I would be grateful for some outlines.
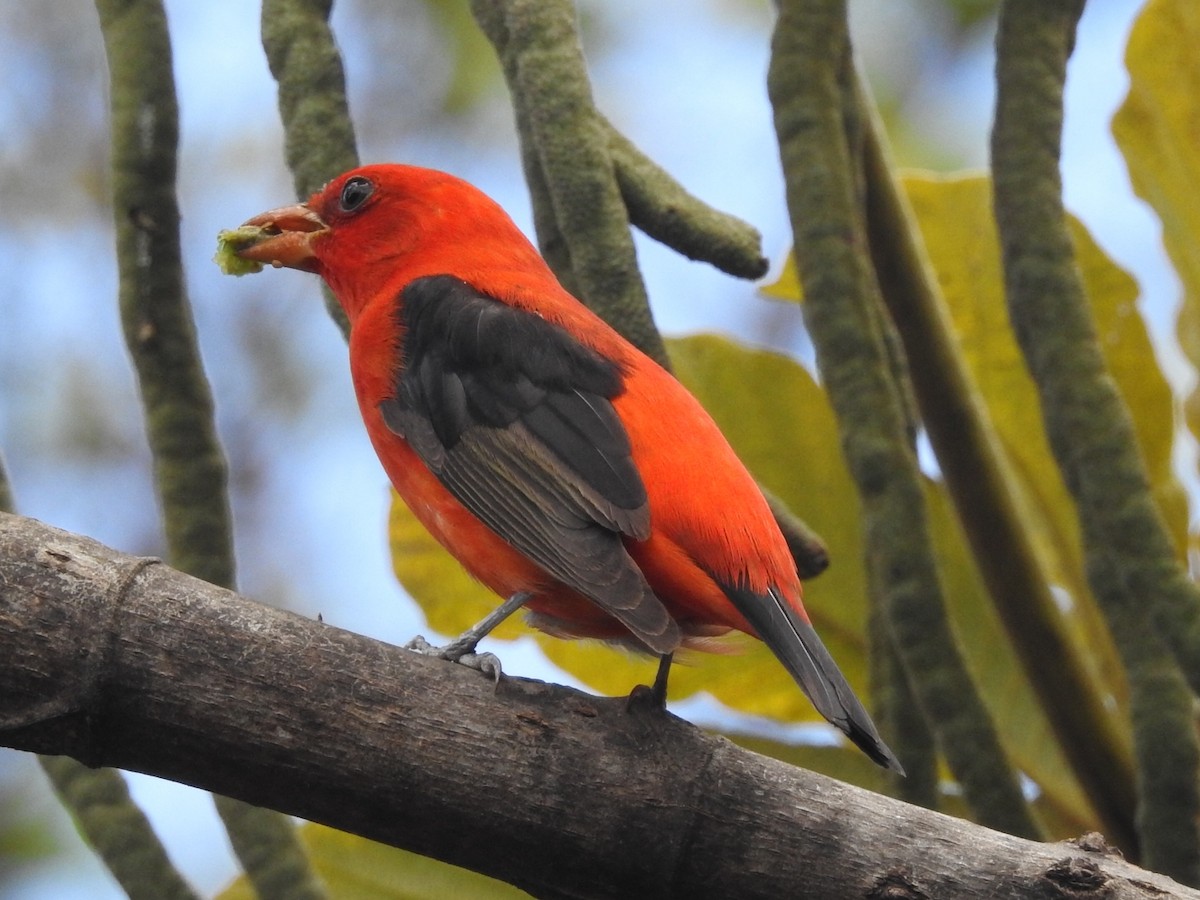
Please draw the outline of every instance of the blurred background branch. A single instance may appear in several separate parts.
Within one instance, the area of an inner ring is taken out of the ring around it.
[[[1002,5],[997,43],[997,102],[992,147],[996,217],[1003,253],[1005,283],[1012,326],[1038,388],[1047,437],[1077,506],[1091,588],[1107,619],[1127,674],[1139,786],[1138,832],[1147,864],[1190,884],[1200,883],[1200,785],[1196,778],[1199,759],[1193,705],[1183,673],[1189,673],[1193,691],[1200,687],[1199,649],[1200,595],[1174,550],[1141,460],[1131,416],[1105,364],[1067,228],[1059,163],[1067,60],[1075,44],[1076,25],[1083,10],[1083,0],[1008,0]],[[1146,615],[1166,627],[1157,635]],[[1183,670],[1167,654],[1172,645]]]
[[[1039,834],[990,717],[972,681],[947,620],[940,579],[927,521],[911,429],[884,343],[877,288],[869,257],[845,124],[844,83],[853,77],[845,3],[838,0],[794,0],[780,4],[769,80],[796,239],[795,254],[805,297],[805,318],[816,345],[821,372],[839,421],[846,459],[863,503],[867,567],[903,672],[975,817],[995,828],[1030,837]]]
[[[225,456],[216,436],[211,390],[201,362],[190,305],[184,288],[176,191],[178,115],[166,14],[160,0],[96,0],[109,63],[112,112],[112,176],[121,317],[127,346],[138,378],[170,563],[210,583],[232,589],[235,585],[233,537]],[[214,802],[239,859],[263,900],[314,900],[323,896],[287,816],[215,795]]]

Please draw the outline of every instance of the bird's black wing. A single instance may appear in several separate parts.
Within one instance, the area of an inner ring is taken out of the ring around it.
[[[810,623],[804,620],[774,588],[763,595],[745,588],[721,585],[726,594],[805,692],[819,713],[844,733],[875,762],[902,774],[903,768],[894,754],[882,739],[870,717]]]
[[[673,651],[679,644],[679,630],[625,549],[621,536],[646,539],[651,525],[645,488],[632,459],[628,436],[610,401],[624,390],[620,368],[574,338],[561,327],[481,293],[459,278],[440,275],[417,279],[403,289],[397,309],[402,332],[395,396],[379,405],[388,428],[405,439],[451,494],[494,532],[559,581],[579,591],[623,623],[647,648],[661,654]]]

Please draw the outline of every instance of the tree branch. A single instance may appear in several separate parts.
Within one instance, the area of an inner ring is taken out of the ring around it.
[[[1066,70],[1084,0],[1007,0],[1001,7],[997,35],[997,98],[991,146],[995,216],[1001,242],[1006,299],[1015,336],[1038,389],[1047,438],[1079,515],[1089,585],[1108,623],[1129,680],[1139,799],[1137,820],[1143,860],[1190,883],[1200,885],[1200,794],[1196,776],[1200,761],[1191,694],[1200,693],[1200,592],[1177,553],[1155,500],[1127,407],[1106,365],[1067,229],[1059,165]]]
[[[763,256],[761,236],[757,229],[734,216],[711,207],[692,195],[667,172],[647,156],[608,120],[601,115],[601,123],[608,136],[609,149],[617,182],[631,222],[647,235],[690,259],[708,262],[722,271],[737,277],[755,280],[767,275],[769,261]]]
[[[668,715],[542,683],[505,677],[497,690],[476,673],[255,603],[146,559],[131,557],[31,520],[0,513],[0,742],[8,746],[141,771],[265,805],[493,875],[544,897],[1063,897],[1101,889],[1107,898],[1194,898],[1200,894],[1106,854],[1097,835],[1074,844],[1037,844],[924,810],[752,754]]]
[[[779,4],[768,79],[795,240],[795,258],[805,298],[804,314],[829,399],[837,417],[844,457],[861,499],[868,577],[914,694],[974,815],[992,826],[1032,837],[1039,831],[988,712],[962,656],[947,617],[941,579],[933,550],[905,388],[899,385],[898,347],[887,337],[878,286],[869,258],[847,135],[845,83],[852,74],[845,0],[791,0]]]
[[[198,896],[174,867],[165,849],[146,817],[130,796],[122,773],[108,768],[89,768],[66,756],[38,755],[38,762],[60,801],[70,814],[80,834],[91,846],[130,900],[198,900]],[[0,454],[0,512],[11,513],[15,506],[3,458]]]
[[[121,773],[111,768],[88,768],[68,756],[38,755],[38,761],[55,792],[71,815],[82,835],[91,846],[130,900],[199,900],[199,896],[174,866],[148,819],[130,796],[126,782]]]
[[[904,343],[908,358],[922,362],[909,370],[924,424],[977,566],[1061,746],[1109,836],[1130,855],[1138,846],[1133,820],[1136,797],[1131,746],[1110,715],[1078,645],[1071,639],[1050,588],[1051,578],[1042,568],[1028,524],[1020,516],[989,415],[973,381],[906,197],[894,177],[885,131],[865,83],[860,82],[859,100],[865,122],[866,218],[870,251],[885,303]]]
[[[653,320],[637,261],[629,220],[610,151],[610,134],[595,107],[576,25],[576,12],[571,0],[471,0],[472,13],[496,49],[511,92],[541,251],[566,287],[651,358],[668,367],[666,351]]]
[[[329,24],[333,0],[263,0],[261,18],[262,41],[270,69],[279,86],[278,104],[285,133],[285,152],[299,200],[305,200],[331,178],[358,165],[357,145],[347,102],[343,63]],[[325,307],[344,336],[348,335],[349,323],[345,313],[328,288],[324,288]]]

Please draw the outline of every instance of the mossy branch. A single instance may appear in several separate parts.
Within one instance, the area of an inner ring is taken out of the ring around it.
[[[1070,37],[1055,41],[1043,32],[1063,29],[1060,20],[1082,3],[1061,1],[1047,4],[1009,3],[1002,23],[1018,21],[999,36],[1006,53],[998,65],[997,117],[992,139],[996,215],[1001,236],[1008,301],[1017,337],[1042,396],[1048,436],[1084,523],[1090,523],[1120,563],[1120,580],[1138,597],[1150,599],[1163,637],[1175,654],[1194,692],[1200,692],[1200,593],[1180,563],[1153,498],[1126,407],[1106,369],[1074,261],[1073,247],[1065,227],[1058,162],[1061,128],[1061,89]],[[1016,29],[1031,22],[1043,26],[1032,37],[1015,34]],[[1057,64],[1041,57],[1058,53]]]
[[[1163,689],[1168,662],[1164,646],[1170,646],[1194,691],[1200,686],[1200,654],[1197,650],[1200,596],[1178,560],[1153,497],[1128,412],[1103,360],[1066,225],[1059,168],[1065,76],[1083,0],[1010,0],[1002,6],[997,42],[997,107],[991,143],[996,216],[1001,240],[1007,301],[1017,340],[1039,391],[1047,436],[1081,520],[1088,578],[1127,669],[1141,797],[1138,816],[1143,856],[1159,869],[1191,884],[1200,883],[1200,794],[1197,787],[1197,745],[1190,704],[1174,702],[1178,688]],[[1144,628],[1129,627],[1148,611],[1157,614],[1163,645]],[[1168,836],[1148,826],[1157,821],[1174,821],[1184,832]],[[1162,768],[1162,756],[1191,764]]]
[[[70,757],[39,754],[37,758],[61,803],[71,816],[80,834],[93,849],[131,900],[198,900],[198,896],[171,862],[165,849],[143,812],[132,799],[121,773],[111,768],[92,768]],[[0,455],[0,513],[15,513],[15,500],[2,455]]]
[[[864,110],[867,230],[871,254],[883,297],[910,359],[922,361],[910,373],[921,415],[958,516],[985,584],[1066,756],[1095,808],[1110,840],[1132,855],[1138,847],[1133,823],[1136,796],[1131,745],[1102,705],[1102,694],[1070,636],[1049,588],[1050,579],[1037,558],[1029,531],[1023,524],[999,454],[999,442],[961,354],[936,280],[925,257],[918,228],[903,193],[895,181],[884,129],[865,86],[860,85],[859,103]]]
[[[291,817],[260,806],[214,793],[213,798],[218,814],[230,835],[234,851],[260,900],[323,900],[328,893],[312,867]]]
[[[523,170],[530,195],[536,234],[540,252],[565,288],[575,296],[579,294],[565,240],[558,227],[555,211],[536,146],[532,139],[533,130],[526,106],[514,102],[520,61],[518,55],[512,51],[506,15],[506,5],[500,0],[471,0],[470,7],[476,22],[495,50],[514,101],[513,110],[519,142]]]
[[[130,796],[126,783],[119,771],[109,768],[90,768],[70,757],[39,755],[38,760],[63,805],[67,808],[80,831],[108,868],[130,900],[198,900],[198,896],[173,866],[150,823]]]
[[[897,757],[905,762],[905,778],[888,773],[892,794],[901,800],[937,810],[939,797],[939,762],[935,737],[906,676],[895,640],[884,613],[885,598],[880,595],[874,571],[868,571],[868,589],[870,593],[870,609],[868,627],[869,670],[871,697],[877,724],[889,737],[889,743]]]
[[[175,193],[178,116],[165,15],[160,0],[97,0],[110,69],[112,114],[112,175],[121,322],[142,393],[148,437],[154,456],[155,477],[163,508],[167,542],[174,565],[212,583],[227,586],[233,583],[232,540],[226,486],[226,464],[213,432],[211,391],[200,367],[193,322],[184,291],[179,238],[179,211]]]
[[[294,179],[298,197],[306,198],[319,189],[330,179],[358,164],[357,148],[347,103],[344,70],[328,21],[333,0],[263,0],[261,19],[262,40],[271,73],[279,84],[278,102],[285,132],[285,156]]]
[[[1157,871],[1172,873],[1178,880],[1195,884],[1196,816],[1194,793],[1190,784],[1183,784],[1184,794],[1179,793],[1182,782],[1194,779],[1200,763],[1195,736],[1193,695],[1173,658],[1143,613],[1126,605],[1113,612],[1112,626],[1125,635],[1116,642],[1126,671],[1138,674],[1129,678],[1129,708],[1138,764],[1136,825],[1141,847],[1140,863]]]
[[[630,219],[652,236],[692,258],[704,259],[733,274],[756,278],[764,265],[758,233],[749,226],[696,200],[622,135],[595,109],[575,22],[575,12],[569,0],[472,0],[471,9],[480,27],[496,49],[512,97],[525,174],[530,191],[539,248],[561,282],[639,348],[669,370],[669,359],[651,316],[629,229]],[[823,541],[777,499],[767,496],[804,578],[819,574],[829,562]]]
[[[527,175],[534,196],[535,222],[544,254],[571,290],[635,345],[664,365],[667,355],[651,315],[609,146],[609,133],[595,107],[570,0],[472,0],[474,16],[497,50],[512,96]],[[563,263],[570,269],[564,278]]]
[[[606,131],[618,185],[631,222],[646,234],[690,259],[708,262],[728,274],[747,279],[762,278],[766,273],[770,264],[762,252],[761,234],[754,227],[732,215],[715,209],[692,195],[675,179],[648,157],[610,122],[602,116],[601,123]]]
[[[179,240],[179,211],[175,191],[178,114],[166,17],[160,0],[96,0],[109,63],[112,105],[112,164],[122,327],[138,377],[171,563],[212,584],[233,587],[234,563],[226,463],[214,431],[212,394],[202,368],[190,309],[184,289]],[[245,809],[235,818],[224,818],[230,839],[256,885],[260,871],[246,865],[262,858],[258,849],[268,837],[287,829],[288,861],[274,860],[271,866],[288,865],[294,877],[282,893],[263,896],[288,897],[321,896],[307,887],[315,882],[288,820],[271,811]],[[222,801],[218,808],[228,810],[234,801]]]
[[[1037,828],[950,631],[929,532],[921,481],[900,396],[890,379],[887,352],[870,305],[879,302],[869,262],[846,139],[842,85],[851,68],[844,0],[792,0],[782,3],[773,41],[768,86],[775,114],[795,240],[797,264],[806,298],[805,311],[827,390],[842,431],[843,450],[862,499],[866,527],[867,565],[884,599],[884,612],[913,690],[975,815],[993,826],[1019,834],[1037,834]]]
[[[893,748],[906,763],[906,777],[889,776],[892,788],[897,797],[936,810],[939,797],[939,761],[936,736],[905,672],[901,651],[889,623],[888,584],[877,569],[868,566],[866,571],[869,598],[868,645],[872,697],[879,720],[893,737]],[[881,361],[895,396],[897,411],[907,446],[915,453],[920,420],[911,384],[906,354],[898,332],[881,303],[872,300],[864,305],[871,329],[880,336]],[[865,148],[871,123],[866,111],[858,101],[856,78],[851,62],[839,68],[838,81],[843,125],[856,208],[865,208],[869,176],[865,161]]]
[[[801,579],[813,578],[825,571],[830,563],[828,548],[824,540],[803,520],[792,512],[783,501],[760,484],[760,488],[794,559]]]
[[[333,0],[263,0],[261,17],[262,39],[270,70],[279,85],[278,103],[285,133],[285,155],[299,198],[306,199],[332,178],[358,165],[358,153],[346,95],[344,69],[328,22]],[[324,292],[326,308],[345,337],[349,332],[349,323],[343,310],[326,288]]]
[[[11,485],[7,473],[7,469],[3,454],[0,452],[0,511],[9,512],[15,512],[15,501]]]

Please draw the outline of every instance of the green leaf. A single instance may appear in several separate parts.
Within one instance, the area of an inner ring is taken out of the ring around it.
[[[1197,177],[1200,167],[1200,62],[1194,48],[1200,45],[1200,6],[1192,0],[1149,0],[1136,21],[1125,53],[1130,79],[1129,93],[1112,121],[1112,132],[1124,155],[1135,192],[1154,208],[1162,223],[1164,244],[1182,283],[1184,294],[1176,331],[1182,349],[1194,365],[1200,365],[1200,194]],[[1200,435],[1200,392],[1193,392],[1184,405],[1192,434]]]
[[[1003,295],[998,247],[992,218],[990,184],[984,176],[945,178],[912,175],[903,180],[974,382],[985,400],[1026,527],[1032,532],[1042,567],[1063,599],[1063,614],[1083,657],[1091,663],[1098,687],[1112,699],[1118,727],[1126,731],[1124,675],[1105,623],[1089,591],[1084,570],[1077,515],[1043,434],[1038,396],[1010,330]],[[1173,437],[1172,398],[1136,306],[1137,284],[1105,255],[1079,221],[1069,221],[1077,257],[1107,363],[1133,413],[1137,433],[1156,494],[1181,546],[1187,530],[1186,499],[1170,468]],[[950,590],[956,624],[1008,747],[1021,767],[1048,793],[1056,797],[1060,813],[1083,809],[1063,791],[1076,792],[1040,713],[1030,709],[1032,698],[1006,645],[988,637],[1001,632],[981,591],[973,589],[979,607],[973,611],[961,604],[966,590]]]
[[[1110,692],[1123,699],[1124,685],[1107,630],[1091,598],[1084,575],[1078,520],[1042,430],[1039,398],[1010,330],[1002,290],[998,247],[991,216],[990,185],[984,176],[945,178],[912,175],[904,181],[973,380],[985,400],[1029,528],[1034,533],[1041,562],[1053,581],[1075,604],[1068,614],[1080,641],[1089,648]],[[1129,406],[1155,493],[1181,549],[1186,539],[1187,515],[1186,498],[1171,469],[1173,434],[1172,398],[1136,304],[1137,284],[1101,250],[1078,220],[1071,218],[1070,228],[1105,359]]]
[[[506,883],[442,862],[309,822],[297,830],[316,871],[328,889],[329,896],[341,900],[441,900],[448,897],[468,897],[483,900],[517,900],[530,895]],[[256,900],[256,895],[245,876],[241,876],[218,896],[218,900]]]
[[[1024,525],[1032,533],[1041,564],[1063,604],[1062,612],[1083,658],[1089,661],[1098,689],[1110,698],[1119,729],[1129,732],[1124,715],[1125,688],[1123,672],[1104,621],[1090,593],[1084,572],[1077,515],[1043,434],[1038,396],[1009,327],[987,177],[981,175],[939,176],[913,174],[902,179],[964,356],[999,438],[1002,459],[1018,502]],[[995,639],[1004,632],[979,579],[941,487],[927,494],[952,617],[970,664],[1014,761],[1042,788],[1048,820],[1076,826],[1094,821],[1008,641]],[[1137,308],[1137,285],[1105,255],[1078,220],[1071,219],[1070,227],[1105,358],[1131,409],[1155,493],[1180,548],[1186,538],[1187,500],[1171,469],[1173,432],[1172,399]],[[778,281],[763,292],[798,302],[800,285],[790,258]]]

